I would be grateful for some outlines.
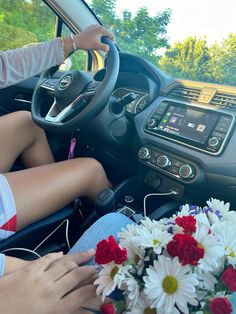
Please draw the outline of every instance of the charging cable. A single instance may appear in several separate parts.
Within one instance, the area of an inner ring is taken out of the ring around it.
[[[34,251],[29,249],[23,248],[8,248],[10,249],[6,249],[0,252],[3,253],[13,251],[24,251],[30,253],[34,255],[38,258],[41,258],[41,255]]]
[[[164,196],[171,195],[175,195],[179,194],[175,191],[169,191],[171,192],[157,193],[152,193],[148,194],[144,197],[143,204],[143,211],[144,217],[147,217],[146,202],[148,197],[153,196]]]
[[[69,224],[69,220],[67,219],[65,219],[62,223],[55,228],[51,233],[36,246],[33,250],[34,251],[35,251],[50,237],[62,226],[65,224],[66,224],[66,228],[65,233],[66,241],[69,251],[71,247],[70,244],[68,234]]]
[[[41,255],[35,251],[42,245],[42,244],[56,232],[59,228],[65,224],[66,224],[65,234],[66,240],[67,245],[69,250],[70,250],[71,246],[70,245],[68,233],[69,229],[69,221],[70,220],[66,219],[60,223],[49,235],[45,238],[32,250],[24,248],[12,248],[6,249],[0,252],[3,253],[13,251],[24,251],[30,253],[34,255],[38,258],[41,258]]]

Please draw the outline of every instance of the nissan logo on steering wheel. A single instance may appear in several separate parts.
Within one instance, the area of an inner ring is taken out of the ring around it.
[[[59,86],[61,90],[63,90],[67,88],[71,83],[72,82],[72,78],[71,75],[65,75],[64,78],[63,76],[59,82]]]

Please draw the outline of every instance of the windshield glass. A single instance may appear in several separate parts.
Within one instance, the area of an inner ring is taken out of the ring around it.
[[[209,82],[230,85],[236,85],[236,40],[235,23],[236,1],[232,0],[217,1],[213,0],[191,0],[187,1],[181,0],[160,0],[156,1],[150,0],[145,1],[141,0],[130,1],[124,0],[86,0],[102,23],[114,32],[118,46],[123,51],[133,53],[145,58],[161,68],[165,72],[170,75],[178,78]]]

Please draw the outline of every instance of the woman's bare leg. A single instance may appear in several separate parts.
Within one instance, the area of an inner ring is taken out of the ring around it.
[[[69,203],[79,196],[86,196],[94,200],[99,191],[103,189],[111,186],[108,180],[101,164],[93,158],[80,158],[56,163],[19,171],[4,174],[10,184],[15,200],[17,211],[17,231],[28,225],[50,214],[55,212]]]
[[[51,151],[44,131],[34,124],[30,112],[24,111],[19,111],[0,117],[0,173],[9,172],[13,164],[20,154],[23,162],[26,167],[33,167],[46,164],[53,163],[54,159]]]

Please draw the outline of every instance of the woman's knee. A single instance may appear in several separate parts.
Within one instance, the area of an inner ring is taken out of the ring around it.
[[[33,130],[37,129],[37,127],[33,121],[32,118],[31,113],[27,111],[18,111],[17,113],[16,111],[17,120],[18,120],[21,127],[26,128],[32,131]]]
[[[84,179],[84,184],[85,194],[88,196],[94,196],[102,189],[110,187],[111,185],[108,179],[107,178],[105,171],[101,163],[95,159],[93,158],[78,158],[80,159],[76,159],[73,161],[77,162],[78,168],[78,172],[83,172],[82,176]]]
[[[37,141],[41,136],[44,136],[44,130],[38,127],[34,122],[31,115],[31,112],[27,111],[18,111],[16,114],[18,115],[17,119],[18,119],[21,130],[25,130],[30,136],[33,142]]]

